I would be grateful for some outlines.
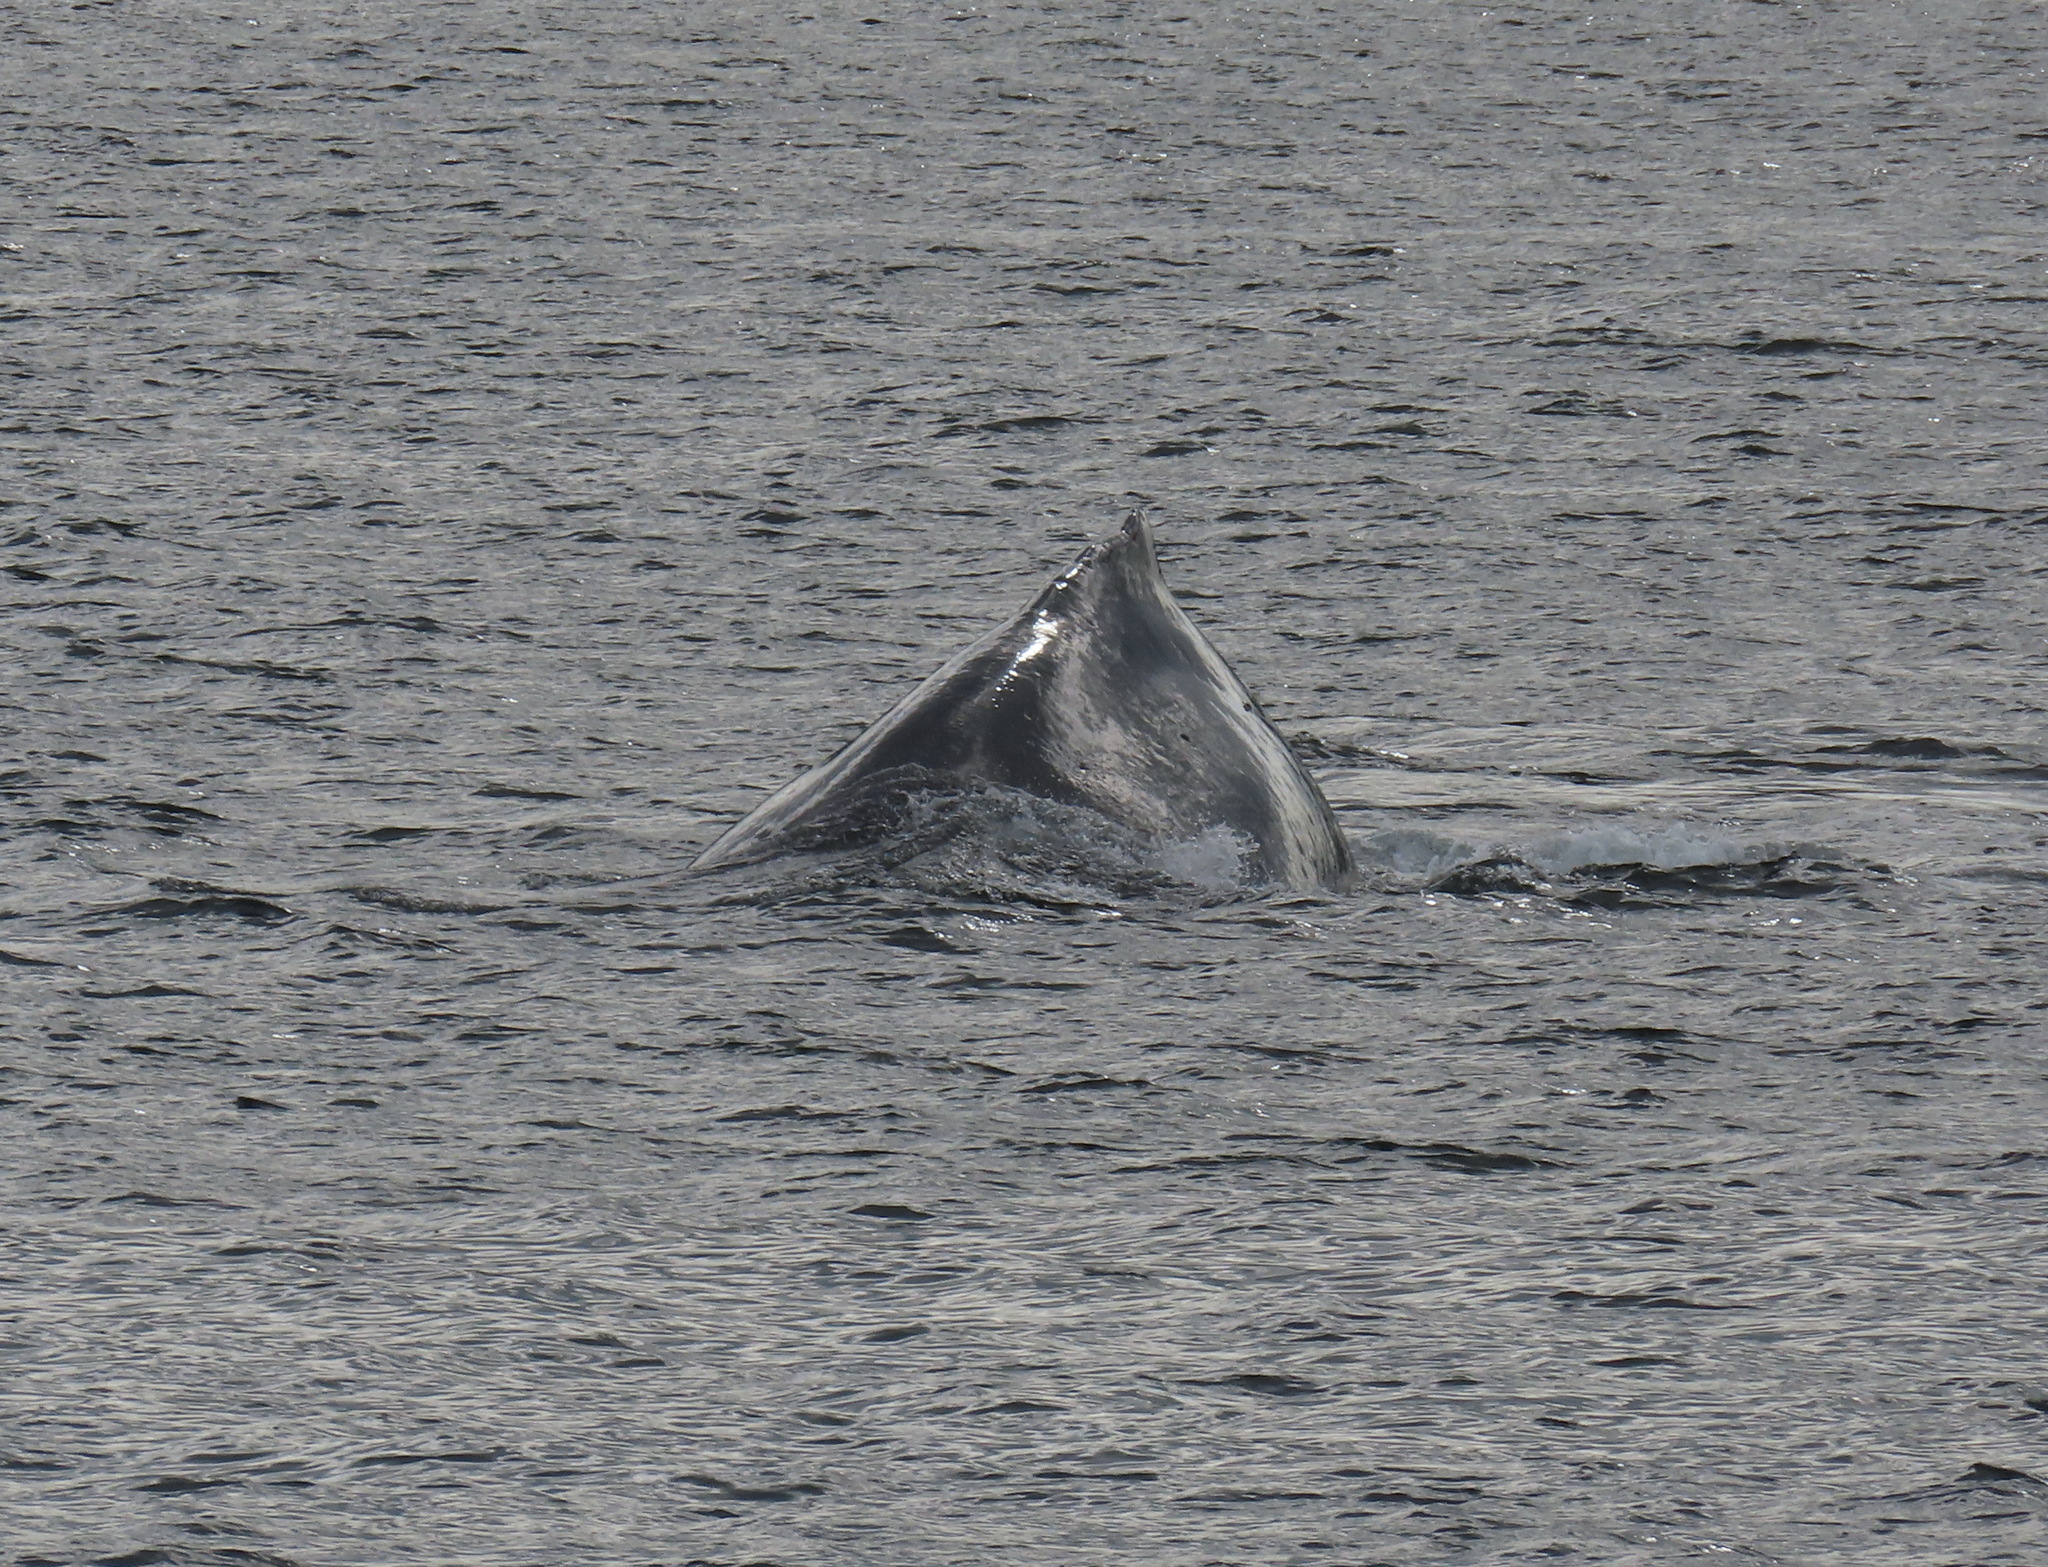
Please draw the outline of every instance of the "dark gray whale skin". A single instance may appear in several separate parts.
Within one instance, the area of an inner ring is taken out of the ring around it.
[[[777,791],[707,848],[691,868],[707,871],[790,853],[860,847],[901,831],[912,819],[918,797],[999,786],[1094,811],[1128,828],[1171,841],[1222,825],[1252,842],[1246,869],[1260,882],[1302,889],[1338,887],[1352,872],[1349,848],[1327,801],[1248,691],[1167,591],[1143,513],[1132,512],[1115,535],[1090,547],[1019,615],[957,655],[836,755]]]

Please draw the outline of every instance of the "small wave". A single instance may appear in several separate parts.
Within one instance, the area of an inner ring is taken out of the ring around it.
[[[433,914],[483,914],[501,912],[520,905],[502,898],[462,897],[372,885],[351,885],[335,889],[358,903],[408,913]]]
[[[275,899],[272,895],[169,876],[150,883],[158,895],[109,908],[90,910],[87,918],[122,917],[157,920],[188,918],[229,918],[267,924],[283,923],[298,917],[296,912]]]
[[[1765,741],[1762,750],[1748,746],[1693,750],[1681,747],[1673,753],[1710,772],[1763,774],[1782,771],[1821,775],[1936,773],[1954,777],[2040,777],[2044,770],[2040,759],[2023,748],[1923,734],[1876,734],[1866,730],[1828,726],[1813,732],[1837,737],[1837,743],[1810,744],[1800,740]]]
[[[1373,836],[1356,844],[1365,872],[1391,888],[1470,896],[1509,894],[1548,897],[1561,903],[1609,908],[1671,905],[1727,896],[1810,897],[1836,892],[1885,868],[1848,863],[1831,851],[1814,846],[1753,842],[1728,829],[1675,822],[1652,829],[1614,823],[1550,831],[1518,843],[1488,843],[1416,829],[1398,829]]]

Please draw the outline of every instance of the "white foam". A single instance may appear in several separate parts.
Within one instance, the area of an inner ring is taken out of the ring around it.
[[[1163,877],[1192,886],[1218,897],[1241,891],[1247,886],[1246,862],[1254,846],[1249,837],[1218,824],[1189,839],[1172,842],[1154,848],[1149,859]]]
[[[1544,878],[1561,878],[1595,867],[1640,866],[1667,871],[1766,864],[1790,852],[1784,844],[1748,838],[1732,827],[1693,821],[1633,822],[1603,821],[1493,839],[1468,838],[1417,828],[1395,828],[1359,840],[1354,846],[1362,864],[1400,878],[1431,882],[1467,867],[1492,861],[1513,862]]]
[[[1405,877],[1434,878],[1465,864],[1488,858],[1494,851],[1479,843],[1416,828],[1397,828],[1378,833],[1353,845],[1360,859]]]
[[[1665,870],[1760,863],[1778,856],[1778,849],[1749,841],[1724,828],[1681,822],[1643,829],[1620,823],[1562,829],[1539,835],[1516,849],[1518,859],[1548,873],[1560,874],[1595,865],[1643,865]]]

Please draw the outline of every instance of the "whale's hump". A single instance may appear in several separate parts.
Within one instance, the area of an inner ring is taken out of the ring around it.
[[[692,869],[707,870],[798,852],[857,848],[899,833],[932,796],[1001,788],[1089,809],[1138,834],[1176,842],[1222,827],[1250,844],[1245,867],[1259,881],[1297,887],[1335,886],[1351,871],[1349,849],[1328,803],[1249,692],[1166,590],[1144,514],[1133,511],[1115,534],[1089,547],[1018,615],[957,655],[837,754],[777,791],[701,853]]]

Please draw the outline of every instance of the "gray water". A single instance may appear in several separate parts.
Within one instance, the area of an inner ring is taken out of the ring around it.
[[[2036,1563],[2048,1558],[2048,988],[2047,20],[2030,4],[1403,4],[878,10],[356,3],[234,10],[105,2],[0,12],[0,539],[5,858],[0,864],[0,1556],[13,1563],[468,1564]],[[1367,872],[1343,897],[1277,896],[1030,816],[933,856],[688,877],[698,847],[1001,616],[1135,503],[1151,507],[1171,583],[1319,775]]]

